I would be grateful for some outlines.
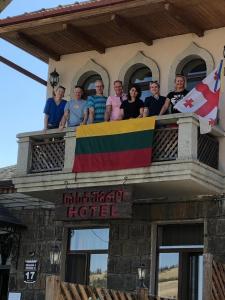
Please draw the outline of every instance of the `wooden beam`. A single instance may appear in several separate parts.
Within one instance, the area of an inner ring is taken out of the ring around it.
[[[0,62],[4,63],[5,64],[19,72],[28,77],[46,86],[47,86],[47,81],[46,81],[38,76],[32,73],[16,64],[9,60],[1,56],[0,57]]]
[[[89,34],[85,33],[81,30],[73,25],[69,24],[63,24],[63,30],[70,34],[72,36],[73,40],[73,41],[77,43],[77,38],[82,40],[86,43],[92,47],[98,52],[102,54],[103,53],[105,53],[105,46],[95,38],[91,37]]]
[[[1,12],[9,5],[12,0],[0,0],[0,12]]]
[[[111,17],[111,21],[114,22],[117,27],[121,29],[121,28],[126,30],[130,35],[140,39],[142,41],[147,45],[149,45],[149,46],[153,44],[153,38],[147,34],[142,30],[132,23],[128,21],[122,17],[116,14],[113,14]]]
[[[176,8],[173,4],[169,3],[166,3],[164,7],[165,7],[165,9],[169,15],[181,24],[190,30],[190,32],[195,33],[197,36],[202,37],[204,34],[204,30],[197,25],[191,18],[191,16],[188,16],[185,12],[180,9]]]
[[[18,36],[20,40],[26,44],[31,46],[35,48],[39,51],[40,51],[46,55],[44,56],[47,56],[51,58],[56,61],[59,61],[60,59],[60,55],[51,49],[45,46],[40,44],[39,42],[35,40],[31,37],[21,32],[18,32]]]

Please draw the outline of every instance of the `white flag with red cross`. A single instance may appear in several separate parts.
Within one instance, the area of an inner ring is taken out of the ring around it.
[[[200,120],[203,119],[211,126],[215,125],[217,119],[217,115],[219,102],[220,87],[221,77],[221,72],[223,63],[223,59],[216,69],[205,78],[202,82],[198,84],[181,100],[175,105],[175,109],[179,110],[181,112],[193,112],[197,114],[200,118]]]

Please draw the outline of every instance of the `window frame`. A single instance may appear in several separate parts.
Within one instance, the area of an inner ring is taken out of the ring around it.
[[[141,89],[141,93],[146,92],[144,91],[149,91],[149,97],[151,94],[149,90],[149,85],[152,80],[153,76],[152,74],[152,70],[147,66],[142,64],[137,64],[136,68],[133,71],[130,75],[129,77],[127,89],[127,93],[129,93],[129,88],[131,84],[133,84],[137,85]],[[151,75],[151,80],[149,81],[143,81],[136,83],[132,80],[137,72],[141,70],[147,70],[148,68],[148,71]],[[143,101],[145,100],[144,98]],[[141,96],[142,98],[142,95]]]
[[[196,247],[188,247],[188,245],[184,245],[184,247],[178,245],[178,247],[167,246],[163,246],[164,248],[160,248],[159,243],[159,227],[171,225],[183,225],[204,224],[201,222],[199,223],[166,223],[154,224],[154,228],[155,250],[155,256],[153,252],[152,256],[155,257],[155,263],[154,270],[150,270],[154,272],[154,285],[153,290],[151,286],[151,293],[154,289],[154,294],[158,295],[159,269],[159,261],[160,253],[178,253],[179,257],[178,258],[178,298],[176,299],[189,300],[190,298],[191,288],[191,284],[188,279],[190,279],[190,268],[191,266],[190,257],[196,255],[199,257],[204,255],[204,245],[196,245]],[[199,282],[197,281],[194,292],[197,293],[198,289]],[[186,264],[184,268],[184,262],[186,259]],[[204,256],[203,258],[203,266],[204,264]],[[204,282],[204,277],[202,279]]]
[[[91,74],[86,78],[85,79],[82,85],[82,86],[84,89],[84,93],[86,97],[92,96],[96,94],[96,92],[95,88],[93,89],[85,89],[85,85],[87,85],[87,83],[92,77],[96,77],[95,81],[93,82],[96,82],[98,80],[102,80],[102,79],[101,75],[97,73],[92,73],[94,74]]]
[[[66,250],[65,269],[65,278],[69,278],[69,276],[67,272],[68,267],[67,262],[70,256],[83,255],[87,256],[86,257],[85,268],[84,272],[85,276],[84,275],[85,279],[83,284],[89,285],[90,279],[90,271],[91,255],[94,254],[105,254],[109,255],[109,240],[108,243],[108,249],[80,250],[70,250],[71,231],[74,230],[83,230],[102,229],[108,229],[109,233],[109,237],[110,235],[110,227],[108,226],[96,226],[94,227],[69,227],[67,233],[67,241]],[[108,262],[107,264],[107,273],[108,271]]]
[[[201,82],[207,75],[207,66],[205,61],[201,58],[193,58],[195,59],[191,59],[185,63],[185,64],[182,68],[181,74],[183,74],[186,78],[186,85],[188,90],[190,90],[193,88],[189,88],[188,85],[188,84],[196,81]],[[191,72],[197,67],[199,67],[203,65],[204,63],[204,66],[205,70],[203,71]]]

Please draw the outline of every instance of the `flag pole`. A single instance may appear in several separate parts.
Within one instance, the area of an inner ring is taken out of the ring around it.
[[[220,90],[219,107],[219,124],[218,124],[223,131],[225,131],[225,88],[224,90],[225,84],[225,47],[224,45],[223,54],[223,61],[220,80]]]

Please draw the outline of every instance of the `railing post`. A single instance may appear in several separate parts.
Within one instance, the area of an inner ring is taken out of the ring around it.
[[[148,297],[149,293],[148,288],[138,288],[137,293],[137,300],[148,300]]]
[[[31,152],[30,150],[31,146],[31,142],[30,137],[19,137],[18,144],[18,153],[16,171],[16,175],[19,176],[23,175],[27,175],[30,165],[30,158]]]
[[[46,287],[45,300],[57,300],[59,299],[60,287],[60,280],[58,276],[51,275],[53,276],[47,276],[46,279]]]
[[[71,172],[72,170],[75,153],[75,148],[76,142],[75,131],[70,129],[70,130],[68,129],[65,136],[65,154],[64,163],[64,167],[63,171],[66,172]]]
[[[178,130],[178,159],[181,160],[190,160],[194,159],[195,160],[197,159],[198,147],[198,121],[192,117],[183,117],[178,120],[177,123],[179,127]]]

